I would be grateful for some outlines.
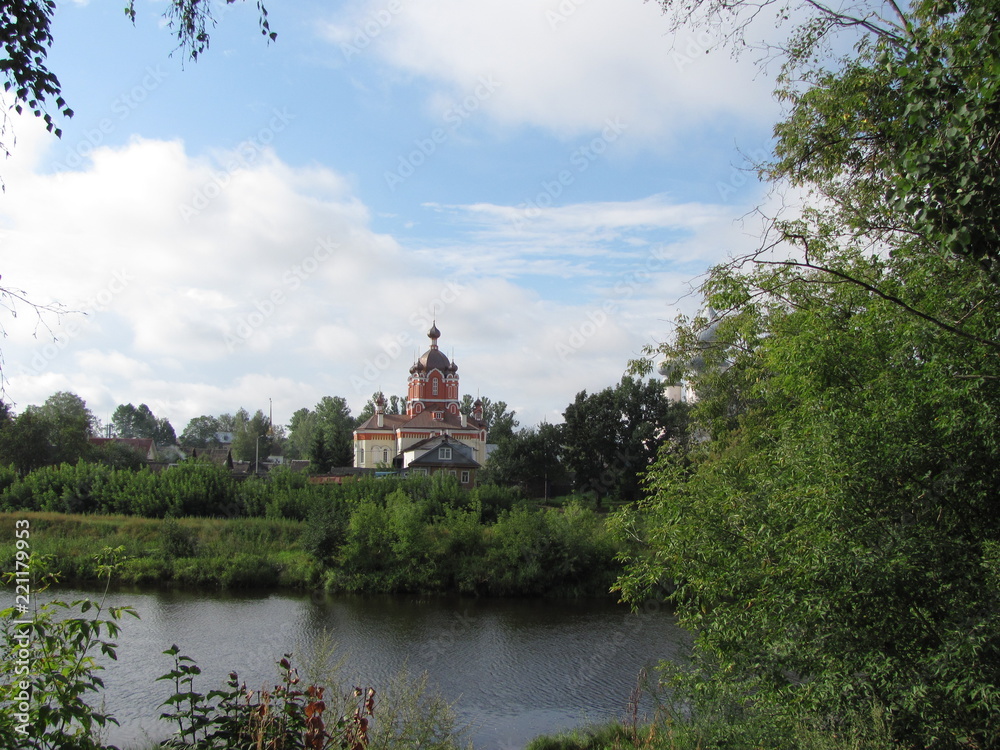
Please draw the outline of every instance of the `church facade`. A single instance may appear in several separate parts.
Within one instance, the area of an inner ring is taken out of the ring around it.
[[[409,369],[406,414],[385,414],[385,401],[380,397],[375,406],[375,413],[354,431],[354,466],[358,468],[376,468],[418,470],[427,472],[448,471],[472,484],[475,472],[486,460],[486,425],[483,419],[483,403],[477,399],[470,415],[461,413],[458,368],[439,348],[438,341],[441,335],[435,323],[427,333],[431,346]],[[423,461],[413,458],[423,446],[436,445],[436,455],[448,455],[449,459],[435,464],[422,455]],[[438,449],[438,438],[445,438],[444,443],[454,443],[456,450]],[[460,453],[463,457],[463,467],[457,467],[452,463]]]

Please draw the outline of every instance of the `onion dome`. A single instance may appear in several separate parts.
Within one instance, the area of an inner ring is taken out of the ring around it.
[[[441,335],[435,324],[433,324],[427,335],[431,340],[431,344],[430,349],[421,356],[416,366],[420,366],[422,370],[430,371],[436,369],[444,373],[448,372],[452,365],[448,358],[438,347],[437,340]]]

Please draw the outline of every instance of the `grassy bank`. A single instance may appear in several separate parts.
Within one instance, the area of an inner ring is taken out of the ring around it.
[[[0,513],[0,570],[13,570],[15,555],[15,520],[24,519],[30,523],[30,547],[32,554],[51,557],[48,569],[60,571],[65,582],[96,582],[99,578],[95,556],[104,547],[123,548],[126,562],[115,578],[127,584],[169,583],[186,586],[235,588],[246,587],[271,587],[306,588],[319,585],[322,567],[299,545],[304,522],[282,519],[152,519],[129,516],[104,516],[74,515],[46,512]]]
[[[495,596],[586,597],[607,596],[619,569],[615,557],[617,550],[602,516],[573,504],[560,509],[519,507],[501,511],[489,519],[477,504],[463,508],[416,498],[397,490],[383,500],[315,501],[306,519],[244,517],[224,519],[200,518],[159,519],[122,515],[86,515],[41,511],[0,512],[0,569],[13,570],[17,550],[16,521],[29,522],[31,554],[50,557],[47,569],[60,572],[66,582],[96,582],[101,576],[95,556],[104,548],[121,548],[125,561],[114,580],[127,584],[171,584],[189,587],[322,589],[328,592],[448,594]]]

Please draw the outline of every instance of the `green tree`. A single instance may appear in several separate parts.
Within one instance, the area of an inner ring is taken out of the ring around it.
[[[775,220],[761,253],[712,270],[703,290],[710,305],[723,312],[712,346],[696,347],[705,321],[682,322],[675,340],[656,351],[683,368],[698,356],[706,366],[693,376],[700,441],[689,455],[665,450],[650,478],[651,495],[643,511],[619,516],[622,538],[638,540],[621,588],[633,602],[672,586],[680,620],[698,633],[691,679],[677,678],[695,694],[706,684],[773,726],[808,722],[859,738],[884,725],[895,745],[926,748],[997,747],[1000,728],[1000,623],[997,619],[999,527],[993,507],[999,437],[997,240],[997,151],[1000,132],[1000,85],[995,2],[920,2],[909,6],[804,4],[789,15],[805,19],[785,44],[778,93],[789,107],[776,130],[775,158],[760,168],[763,177],[803,188],[813,197],[800,216]],[[738,36],[760,4],[667,1],[682,21],[704,11],[734,16]],[[823,54],[846,40],[855,46],[848,55]]]
[[[46,425],[48,430],[49,460],[53,463],[73,463],[86,456],[89,448],[89,438],[97,435],[99,429],[98,420],[87,407],[85,401],[75,394],[68,392],[58,392],[49,397],[41,407],[29,406],[26,411],[34,412],[40,422]]]
[[[550,497],[552,486],[565,484],[567,473],[561,461],[561,435],[558,427],[544,422],[536,428],[524,428],[500,441],[496,448],[491,454],[483,476],[484,481],[504,486],[519,487],[528,495],[534,497]]]
[[[190,448],[215,448],[221,445],[217,437],[217,433],[222,431],[219,421],[216,417],[204,415],[190,419],[179,439],[180,446]]]
[[[387,397],[380,391],[376,391],[362,409],[357,418],[356,423],[361,424],[363,423],[375,414],[375,404],[380,395],[385,401],[385,414],[401,415],[406,413],[406,398],[401,396],[393,395]]]
[[[0,425],[0,462],[11,465],[23,476],[38,468],[52,463],[54,454],[50,439],[50,426],[36,410],[29,409],[14,418],[6,417]]]
[[[633,602],[671,585],[680,620],[697,634],[695,680],[726,687],[730,699],[791,725],[798,721],[840,722],[863,734],[875,711],[902,746],[927,748],[996,747],[1000,701],[1000,590],[995,572],[1000,552],[1000,522],[991,511],[1000,474],[1000,365],[986,345],[942,333],[937,326],[854,284],[829,284],[827,274],[788,268],[761,268],[747,274],[716,268],[705,290],[712,304],[736,308],[718,328],[717,346],[710,356],[728,359],[728,368],[709,368],[693,382],[699,396],[696,417],[708,438],[688,454],[665,450],[650,477],[651,495],[640,512],[621,514],[622,539],[639,539],[621,588]],[[880,286],[925,278],[926,268],[912,267],[909,277],[877,260],[840,255],[837,267]],[[946,315],[967,296],[972,271],[934,295],[933,315]],[[733,393],[743,394],[735,415]],[[988,314],[1000,324],[1000,308]]]
[[[146,404],[141,404],[137,407],[130,403],[117,406],[112,416],[112,431],[115,437],[130,438],[152,438],[157,446],[168,446],[176,443],[176,437],[172,427],[166,418],[157,418]]]
[[[504,401],[493,401],[488,397],[479,397],[483,410],[483,419],[487,427],[487,442],[498,443],[505,438],[514,434],[514,430],[518,427],[519,423],[515,416],[515,411],[510,409]],[[476,399],[468,394],[464,394],[460,406],[460,411],[465,414],[472,415]]]
[[[313,438],[309,448],[308,456],[310,463],[309,469],[313,473],[324,474],[330,471],[332,467],[337,465],[335,461],[331,450],[325,439],[325,433],[323,429],[318,429],[313,432]]]
[[[259,463],[266,459],[271,453],[274,446],[274,436],[269,418],[260,409],[251,417],[246,410],[241,408],[235,416],[232,447],[233,458],[237,460],[255,462],[255,471],[259,470]]]
[[[575,474],[575,483],[578,489],[593,493],[598,503],[607,495],[630,501],[638,497],[640,476],[652,461],[660,444],[669,439],[683,441],[686,435],[685,408],[682,404],[672,404],[666,397],[662,383],[655,380],[641,381],[625,375],[617,386],[592,394],[581,391],[564,412],[564,422],[561,428],[562,456],[567,469]]]
[[[53,42],[52,21],[56,6],[55,0],[16,0],[0,7],[0,42],[3,46],[5,63],[2,67],[4,90],[14,97],[13,109],[20,114],[25,108],[44,121],[48,131],[61,137],[61,130],[47,109],[50,103],[54,103],[59,117],[72,117],[74,113],[63,97],[59,79],[47,66],[47,53]],[[172,0],[163,14],[185,57],[195,60],[209,47],[211,27],[215,25],[210,0]],[[276,34],[270,30],[267,11],[262,2],[257,1],[261,34],[274,41]],[[130,0],[125,7],[125,13],[134,22],[136,15],[135,2]],[[7,130],[5,123],[0,129],[0,136]]]
[[[353,461],[353,431],[356,423],[351,414],[351,410],[345,399],[339,396],[335,397],[324,396],[314,409],[317,416],[317,429],[322,430],[325,442],[330,453],[330,459],[333,466],[351,466]]]
[[[315,413],[307,408],[302,408],[295,411],[292,415],[288,426],[289,430],[287,445],[286,457],[290,459],[304,459],[309,457],[311,448],[314,438],[317,418]]]

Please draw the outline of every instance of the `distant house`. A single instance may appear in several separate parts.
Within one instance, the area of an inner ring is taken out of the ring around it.
[[[474,485],[477,471],[482,466],[474,459],[471,447],[447,435],[440,435],[423,440],[405,449],[403,453],[403,469],[410,475],[445,473],[455,476],[463,487],[470,487]]]
[[[150,438],[124,438],[115,437],[111,438],[89,438],[90,444],[99,447],[110,443],[115,444],[124,445],[132,449],[143,459],[150,462],[156,461],[157,457],[157,452],[155,442]]]
[[[200,458],[224,467],[232,471],[234,467],[231,450],[230,448],[193,448],[190,453],[190,458]]]
[[[342,484],[346,480],[350,480],[359,479],[365,476],[376,476],[375,469],[370,469],[350,467],[334,467],[326,474],[310,476],[308,480],[311,484]]]

